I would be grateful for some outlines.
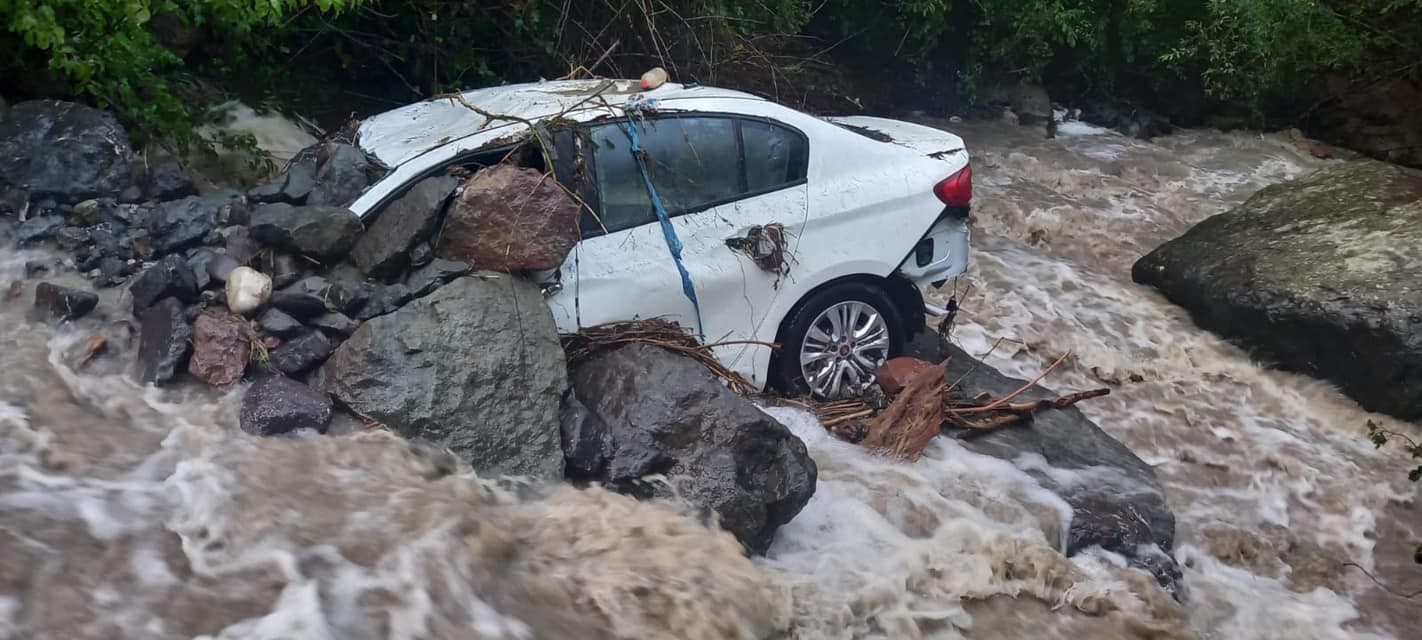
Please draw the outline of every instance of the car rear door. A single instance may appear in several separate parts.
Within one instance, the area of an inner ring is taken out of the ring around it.
[[[562,331],[623,320],[659,317],[673,321],[711,343],[755,340],[776,328],[766,315],[784,279],[793,276],[796,231],[805,223],[808,197],[806,183],[807,143],[802,133],[772,120],[720,114],[663,113],[632,121],[624,118],[587,125],[580,134],[586,198],[592,209],[583,216],[582,239],[562,268],[562,290],[548,300]],[[683,289],[683,283],[632,149],[631,125],[644,152],[647,173],[670,218],[672,228],[683,247],[681,257],[700,304],[700,316]],[[734,344],[717,347],[717,357],[751,379],[758,375],[745,352],[766,346]],[[766,268],[782,253],[786,269]],[[757,246],[749,246],[757,237],[751,230],[762,229]]]

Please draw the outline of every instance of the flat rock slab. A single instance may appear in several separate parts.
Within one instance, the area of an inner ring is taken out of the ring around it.
[[[1167,298],[1188,310],[1196,323],[1240,344],[1266,362],[1333,382],[1365,408],[1410,420],[1422,419],[1422,173],[1375,161],[1341,162],[1299,179],[1266,187],[1235,209],[1208,219],[1139,260],[1131,270],[1135,281],[1157,287]]]

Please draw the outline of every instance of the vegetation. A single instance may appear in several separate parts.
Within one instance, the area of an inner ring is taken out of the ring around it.
[[[1387,430],[1369,419],[1367,426],[1369,437],[1376,447],[1381,448],[1393,440],[1399,441],[1405,451],[1414,460],[1418,461],[1417,465],[1407,473],[1410,481],[1417,482],[1422,481],[1422,444],[1406,435]],[[1414,561],[1422,565],[1422,546],[1418,546],[1414,552]]]
[[[1261,113],[1323,72],[1340,68],[1360,75],[1414,72],[1422,47],[1422,0],[853,0],[523,0],[516,2],[424,0],[0,0],[0,45],[19,52],[0,76],[24,76],[44,70],[67,92],[113,108],[130,123],[181,142],[191,141],[192,101],[183,95],[185,74],[207,78],[287,77],[292,68],[319,69],[322,75],[397,101],[515,78],[554,77],[600,60],[599,73],[635,74],[656,63],[679,77],[732,84],[795,85],[796,91],[828,90],[822,74],[833,53],[854,52],[838,61],[868,77],[890,75],[916,86],[953,86],[956,96],[976,100],[990,84],[1021,79],[1046,82],[1070,95],[1118,95],[1170,102],[1169,93],[1190,90]],[[22,95],[41,93],[2,85],[0,91]]]

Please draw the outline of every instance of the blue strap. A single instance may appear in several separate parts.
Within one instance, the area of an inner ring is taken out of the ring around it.
[[[692,303],[696,316],[698,337],[704,341],[704,326],[702,322],[699,303],[692,280],[683,262],[682,255],[683,246],[677,235],[664,206],[651,180],[645,163],[639,138],[632,117],[628,117],[627,132],[631,141],[631,151],[650,196],[660,223],[667,246],[680,274],[684,294]]]

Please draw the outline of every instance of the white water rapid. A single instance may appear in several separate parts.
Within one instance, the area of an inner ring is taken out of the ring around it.
[[[1157,469],[1177,518],[1177,550],[1185,591],[1180,603],[1108,553],[1058,554],[1072,509],[1012,463],[978,455],[940,437],[913,466],[875,457],[830,437],[807,413],[767,408],[805,440],[820,469],[817,493],[795,520],[781,529],[767,558],[748,560],[730,535],[708,530],[671,505],[639,502],[599,490],[531,486],[451,472],[450,460],[380,432],[288,439],[255,439],[236,429],[237,390],[219,397],[195,388],[143,389],[128,380],[118,357],[76,365],[93,333],[104,331],[117,351],[133,332],[95,316],[58,331],[24,319],[33,286],[24,265],[53,255],[0,251],[0,285],[23,279],[23,295],[0,309],[0,640],[120,638],[309,639],[660,639],[1169,638],[1268,639],[1419,638],[1420,603],[1392,596],[1345,562],[1354,562],[1401,591],[1422,588],[1409,545],[1422,538],[1422,514],[1399,452],[1375,449],[1363,435],[1369,418],[1401,432],[1417,428],[1364,412],[1324,382],[1262,368],[1129,277],[1131,263],[1150,249],[1268,184],[1307,172],[1322,164],[1272,135],[1191,131],[1147,143],[1079,126],[1064,126],[1058,139],[997,123],[938,123],[968,140],[977,175],[973,267],[957,288],[973,285],[954,334],[963,347],[1011,376],[1031,379],[1067,350],[1073,354],[1043,382],[1060,391],[1112,386],[1112,395],[1080,404],[1087,415]]]

